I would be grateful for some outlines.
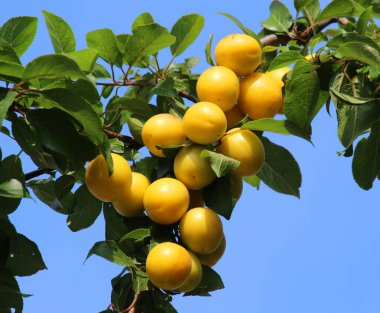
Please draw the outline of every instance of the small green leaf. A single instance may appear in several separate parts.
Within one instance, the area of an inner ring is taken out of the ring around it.
[[[309,21],[310,25],[314,25],[316,22],[320,13],[320,5],[319,0],[315,0],[311,1],[306,5],[304,7],[302,10],[302,11],[304,15]]]
[[[189,292],[184,295],[187,296],[192,296],[196,295],[203,296],[210,296],[210,292],[222,289],[224,288],[224,285],[222,280],[218,273],[214,271],[214,270],[207,266],[202,266],[203,276],[202,274],[202,279],[198,287],[192,291]]]
[[[246,129],[262,131],[267,131],[285,135],[294,135],[307,140],[307,141],[311,142],[310,133],[302,129],[292,122],[288,120],[277,120],[270,118],[266,118],[248,122],[242,125],[241,128]]]
[[[99,55],[99,53],[94,49],[85,49],[76,51],[68,53],[64,55],[76,62],[76,63],[82,71],[89,72],[93,71],[94,68]]]
[[[176,39],[173,45],[171,45],[170,49],[173,56],[178,56],[184,52],[194,41],[200,33],[204,25],[204,19],[202,15],[196,14],[190,14],[181,17],[173,26],[171,33]]]
[[[212,51],[211,53],[212,47],[213,34],[210,34],[209,39],[209,40],[206,45],[205,48],[206,61],[209,65],[213,66],[215,65],[212,56]]]
[[[88,33],[86,37],[87,46],[98,51],[101,58],[111,65],[116,65],[121,68],[122,64],[122,55],[118,47],[117,40],[115,35],[111,29],[105,28],[103,29],[95,30]]]
[[[22,183],[16,179],[13,179],[13,178],[6,181],[0,183],[0,197],[13,198],[22,198],[24,195],[24,191]]]
[[[274,190],[278,192],[295,196],[299,198],[300,196],[299,189],[302,181],[300,169],[296,161],[289,151],[282,147],[271,142],[266,138],[262,136],[262,142],[264,146],[266,158],[264,166],[257,175],[264,183]]]
[[[275,58],[270,65],[269,70],[270,71],[278,69],[289,65],[297,62],[297,60],[302,60],[305,58],[304,57],[300,52],[296,51],[285,51],[280,53],[275,57]]]
[[[37,245],[32,241],[23,235],[17,234],[18,235],[11,239],[10,253],[7,262],[7,267],[11,270],[14,275],[19,276],[29,276],[34,274],[41,270],[47,269]]]
[[[125,50],[126,54],[125,58],[130,66],[133,65],[143,57],[151,55],[156,53],[162,49],[166,47],[170,46],[175,42],[176,38],[169,33],[167,29],[158,24],[154,23],[152,24],[138,26],[133,30],[133,34],[128,39]]]
[[[222,177],[228,174],[235,169],[240,165],[240,161],[227,157],[222,154],[221,154],[207,150],[202,150],[200,156],[204,158],[210,158],[210,160],[211,166],[217,177]]]
[[[217,13],[226,17],[236,24],[244,33],[254,38],[260,43],[259,37],[258,36],[255,32],[248,28],[244,25],[236,18],[230,14],[228,13],[221,12],[217,12]]]
[[[41,56],[28,63],[25,68],[23,76],[23,81],[30,81],[34,79],[43,78],[68,78],[73,80],[82,79],[87,79],[83,72],[80,69],[76,62],[67,57],[63,55],[56,54],[47,55]]]
[[[177,93],[174,87],[174,81],[172,77],[168,77],[164,79],[159,81],[155,87],[151,89],[151,93],[152,95],[155,94],[162,96],[169,97],[176,97],[177,95]]]
[[[236,201],[232,198],[231,189],[231,182],[229,176],[224,176],[217,179],[212,183],[206,187],[204,189],[203,193],[206,206],[210,208],[227,219],[228,221],[232,214]]]
[[[132,24],[132,30],[139,26],[150,24],[153,24],[154,22],[154,20],[152,16],[149,12],[144,12],[137,17]]]
[[[74,51],[76,44],[74,34],[72,30],[66,21],[60,17],[54,14],[44,10],[42,10],[47,28],[55,51],[57,53],[61,53],[63,52],[68,53]]]
[[[330,93],[331,91],[334,95],[336,97],[348,103],[349,104],[355,105],[359,105],[369,103],[374,102],[377,100],[374,98],[364,98],[351,96],[340,92],[332,88],[330,88]]]
[[[145,157],[136,162],[136,171],[142,174],[147,177],[150,181],[153,181],[154,172],[156,168],[157,164],[157,159],[153,157]]]
[[[137,271],[138,270],[134,271],[133,280],[133,289],[135,293],[136,293],[149,290],[149,279],[148,275],[144,272],[139,270]]]
[[[370,135],[366,138],[362,138],[358,143],[355,149],[352,165],[352,170],[354,178],[358,185],[363,189],[368,190],[372,188],[373,182],[380,173],[380,122],[375,122],[372,127]]]
[[[108,241],[103,241],[95,243],[93,247],[90,250],[86,258],[86,260],[91,256],[95,254],[111,262],[124,266],[134,266],[134,261],[123,252],[118,246],[116,242],[111,240],[106,240]]]
[[[252,176],[243,177],[243,180],[249,184],[254,187],[258,190],[260,189],[260,182],[261,182],[260,178],[256,175],[252,175]]]
[[[102,202],[95,198],[89,191],[86,185],[82,185],[75,193],[75,205],[72,213],[68,215],[67,220],[67,224],[70,229],[75,232],[83,229],[87,228],[93,224],[101,212],[102,206]]]
[[[319,21],[323,21],[323,20],[335,17],[350,16],[352,15],[354,11],[354,7],[351,1],[349,0],[333,0],[323,9],[318,19]]]
[[[17,95],[17,93],[16,91],[12,91],[12,92],[7,93],[6,97],[0,101],[0,127],[2,124],[2,122],[6,115],[9,108],[13,103]]]
[[[273,1],[270,6],[270,17],[266,20],[261,22],[261,23],[266,29],[277,32],[288,33],[288,31],[292,24],[292,17],[288,8],[288,7],[281,2],[279,1]]]
[[[10,18],[0,29],[0,46],[4,45],[12,47],[16,52],[17,56],[20,57],[29,47],[33,41],[36,34],[37,28],[37,18],[33,17],[23,16]]]
[[[120,239],[119,244],[121,244],[125,241],[129,240],[142,241],[142,240],[151,236],[151,232],[149,228],[139,228],[130,232],[125,235]]]

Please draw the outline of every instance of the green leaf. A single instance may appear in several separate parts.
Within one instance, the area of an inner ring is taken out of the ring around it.
[[[153,181],[154,172],[157,165],[157,159],[153,157],[145,157],[136,162],[136,171],[142,174],[147,177],[150,181]]]
[[[92,159],[97,153],[97,149],[90,140],[78,132],[72,120],[68,114],[56,109],[52,109],[46,110],[41,109],[37,110],[32,110],[27,113],[27,118],[35,130],[38,139],[45,151],[54,157],[54,161],[62,171],[71,170],[77,170],[83,167],[86,161]]]
[[[307,5],[311,4],[314,0],[294,0],[294,6],[297,12],[299,12],[303,10]]]
[[[0,29],[0,46],[4,45],[12,47],[16,52],[17,56],[19,57],[28,49],[30,45],[33,41],[36,34],[37,28],[37,18],[33,17],[23,16],[10,18]]]
[[[111,240],[106,240],[108,241],[103,241],[95,243],[93,247],[90,250],[87,256],[86,260],[91,256],[95,254],[111,262],[124,266],[134,266],[134,261],[123,252],[118,246],[116,242]]]
[[[89,191],[86,185],[82,185],[74,194],[75,198],[75,205],[73,209],[73,212],[68,215],[67,220],[67,224],[70,229],[75,232],[83,229],[87,228],[93,224],[101,212],[102,206],[102,202],[95,198]]]
[[[227,219],[228,221],[232,214],[236,201],[232,198],[231,189],[231,182],[229,176],[224,176],[217,179],[212,183],[205,188],[204,189],[203,193],[206,206],[210,208]]]
[[[22,313],[23,307],[23,299],[22,294],[20,291],[18,283],[13,275],[8,269],[4,267],[0,267],[0,310],[6,310],[5,313],[11,312],[11,308],[15,309],[14,313]]]
[[[205,48],[206,61],[209,65],[213,66],[215,65],[212,56],[212,51],[211,53],[212,47],[213,34],[210,34],[209,39],[209,40],[206,45]]]
[[[22,77],[24,69],[21,65],[16,63],[5,61],[4,61],[0,59],[0,77],[3,77],[3,80],[11,82],[16,82],[16,83],[20,81]]]
[[[96,78],[111,78],[111,76],[110,74],[105,67],[97,63],[95,63],[94,69],[92,71],[92,75]]]
[[[126,54],[125,58],[130,66],[134,65],[138,61],[143,57],[151,55],[156,53],[162,49],[166,47],[170,46],[175,42],[176,38],[169,33],[167,29],[158,24],[155,23],[151,24],[138,26],[133,30],[133,34],[128,39],[125,50]]]
[[[101,58],[108,63],[112,65],[116,65],[121,68],[122,64],[122,55],[118,47],[117,40],[115,35],[111,29],[105,28],[103,29],[95,30],[88,33],[86,37],[87,46],[98,51]]]
[[[354,7],[351,1],[349,0],[333,0],[323,9],[318,19],[320,21],[322,21],[326,19],[337,17],[347,16],[351,16],[354,11]]]
[[[16,91],[12,91],[12,92],[7,93],[6,97],[0,101],[0,125],[1,127],[2,123],[3,120],[6,116],[9,108],[13,103],[17,95],[17,93]],[[0,66],[1,68],[1,64]]]
[[[82,79],[87,79],[83,72],[80,69],[76,62],[66,56],[57,54],[47,55],[41,56],[28,63],[25,68],[23,76],[23,81],[29,81],[40,78],[68,78],[73,80]]]
[[[356,30],[359,34],[363,35],[365,34],[367,29],[367,25],[369,21],[372,21],[371,13],[372,9],[372,7],[367,7],[360,16],[357,22]]]
[[[312,0],[314,1],[310,1],[302,10],[302,11],[304,15],[309,21],[310,25],[314,25],[317,20],[320,13],[320,5],[318,0]]]
[[[11,63],[15,64],[22,65],[20,60],[15,51],[12,47],[8,46],[0,46],[0,61]]]
[[[160,80],[154,88],[152,88],[151,93],[152,95],[155,94],[162,96],[169,97],[176,97],[177,95],[177,93],[174,87],[174,81],[172,77],[167,77],[166,79]]]
[[[94,49],[85,49],[76,51],[68,53],[64,55],[76,62],[76,63],[82,71],[89,72],[93,71],[94,68],[99,55],[99,53]]]
[[[358,185],[363,189],[368,190],[372,188],[373,182],[380,173],[380,121],[374,123],[371,129],[371,132],[368,138],[362,138],[358,143],[355,149],[352,165],[352,170],[354,178]]]
[[[154,22],[154,20],[152,16],[149,12],[144,12],[137,17],[132,24],[132,30],[139,26],[150,24],[153,24]]]
[[[240,161],[227,157],[222,154],[221,154],[207,150],[202,150],[200,156],[204,158],[210,158],[210,160],[211,166],[217,177],[219,177],[219,178],[228,174],[235,169],[240,165]]]
[[[147,274],[145,272],[136,270],[135,272],[134,270],[133,281],[133,289],[135,293],[136,293],[149,290],[149,278]]]
[[[267,186],[278,192],[295,196],[299,198],[300,196],[299,189],[302,181],[300,169],[296,161],[289,151],[282,147],[271,142],[266,137],[261,137],[264,146],[266,158],[264,166],[257,175]]]
[[[236,24],[244,33],[254,38],[260,43],[259,37],[258,36],[255,32],[248,28],[244,25],[236,18],[230,14],[228,13],[221,12],[217,12],[217,13],[226,17]]]
[[[60,88],[45,90],[42,94],[41,104],[47,106],[55,107],[71,115],[82,127],[81,131],[93,142],[96,144],[102,144],[104,140],[103,128],[100,119],[89,103],[81,97],[66,89]]]
[[[318,75],[314,70],[313,72],[298,75],[294,72],[285,87],[284,110],[286,117],[300,128],[308,132],[310,131],[310,126],[313,116],[314,109],[317,103],[320,90],[320,85]]]
[[[351,96],[340,92],[332,88],[330,88],[330,90],[334,95],[336,97],[348,103],[349,104],[356,105],[367,104],[365,103],[375,102],[376,99],[372,98],[364,98]]]
[[[178,56],[184,52],[194,41],[198,36],[203,28],[204,24],[204,17],[198,14],[190,14],[181,17],[173,26],[171,33],[176,39],[174,43],[170,48],[173,57]]]
[[[311,142],[310,133],[302,129],[292,122],[288,120],[277,120],[270,118],[265,118],[257,120],[248,122],[242,125],[241,128],[259,131],[267,131],[285,135],[294,135],[307,140],[307,141]]]
[[[13,178],[11,179],[0,183],[0,197],[13,198],[22,198],[24,194],[24,191],[22,183],[16,179]]]
[[[60,53],[64,52],[66,53],[70,52],[75,51],[76,42],[75,39],[74,34],[72,30],[66,21],[60,17],[44,10],[42,10],[47,28],[55,51],[56,53]]]
[[[151,232],[149,228],[138,228],[128,233],[121,238],[119,242],[121,244],[125,241],[129,240],[140,241],[141,241],[146,238],[151,236]]]
[[[58,200],[63,198],[70,192],[74,185],[76,181],[74,176],[70,175],[62,175],[62,176],[58,178],[55,182],[54,187],[55,194]]]
[[[258,190],[260,189],[260,181],[261,181],[259,177],[257,175],[253,175],[251,176],[243,177],[243,180],[249,184],[254,187]]]
[[[343,33],[333,38],[327,45],[329,47],[337,50],[341,55],[345,57],[354,59],[373,66],[375,67],[379,67],[380,61],[380,49],[378,45],[372,39],[367,36],[354,33]]]
[[[32,241],[23,235],[17,234],[17,236],[11,239],[10,253],[7,262],[7,267],[11,270],[14,275],[19,276],[29,276],[34,274],[41,270],[47,269],[37,245]]]
[[[281,2],[279,1],[273,1],[270,6],[270,17],[266,20],[261,22],[261,23],[266,29],[277,32],[288,33],[288,29],[291,27],[292,23],[292,17],[288,8],[288,7]]]
[[[224,288],[224,285],[222,280],[218,273],[209,267],[203,265],[202,268],[203,273],[201,282],[197,288],[185,294],[185,296],[192,296],[196,295],[203,296],[210,296],[210,292],[222,289]]]
[[[68,193],[67,195],[60,199],[57,198],[56,191],[55,182],[50,179],[41,179],[43,180],[29,181],[28,186],[32,189],[34,193],[39,200],[44,203],[57,212],[66,215],[72,212],[72,208],[74,207],[75,203],[74,195],[72,193]]]
[[[341,142],[344,147],[349,147],[357,137],[361,135],[371,128],[372,123],[380,118],[380,111],[378,107],[372,103],[357,105],[347,105],[347,103],[340,98],[336,97],[334,93],[330,94],[337,110],[338,124],[338,136]],[[348,85],[344,85],[344,74],[340,73],[333,80],[331,87],[333,90],[338,91],[347,95],[352,95],[352,86]]]
[[[300,52],[296,51],[285,51],[280,53],[275,57],[275,58],[270,65],[269,70],[270,71],[278,69],[289,65],[297,62],[297,60],[302,60],[305,58],[304,57]]]

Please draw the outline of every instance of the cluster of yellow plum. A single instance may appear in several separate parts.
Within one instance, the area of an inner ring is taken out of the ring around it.
[[[261,45],[252,37],[241,34],[233,34],[222,39],[215,48],[216,66],[209,68],[200,75],[196,88],[200,101],[189,107],[182,119],[173,114],[166,113],[158,114],[147,120],[142,129],[142,140],[152,155],[165,159],[164,147],[183,146],[174,158],[174,177],[163,177],[151,183],[144,175],[132,172],[126,160],[116,154],[112,154],[114,165],[114,173],[108,177],[107,167],[103,156],[98,156],[88,166],[86,172],[86,183],[93,195],[103,201],[112,202],[117,212],[126,217],[134,216],[145,212],[150,219],[156,223],[164,225],[179,225],[180,243],[167,242],[160,243],[150,250],[146,262],[146,270],[150,280],[154,285],[162,289],[188,292],[197,287],[202,278],[202,265],[214,266],[223,255],[226,245],[222,222],[219,216],[213,210],[206,208],[203,199],[203,189],[212,183],[216,178],[209,159],[201,156],[203,150],[214,151],[239,161],[239,165],[230,175],[232,197],[237,201],[242,193],[242,177],[256,174],[265,163],[265,151],[259,137],[248,129],[232,128],[247,115],[253,119],[272,117],[280,110],[282,103],[282,81],[272,74],[254,72],[261,63]]]

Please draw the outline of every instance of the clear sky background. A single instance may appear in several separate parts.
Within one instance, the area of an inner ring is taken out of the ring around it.
[[[313,125],[313,146],[299,138],[291,138],[278,135],[269,135],[271,140],[288,148],[298,160],[303,176],[300,200],[276,193],[263,185],[258,192],[247,185],[230,221],[223,222],[228,245],[225,256],[215,268],[223,278],[226,288],[213,293],[211,298],[189,297],[176,297],[174,304],[180,313],[196,312],[283,313],[320,313],[353,312],[377,313],[380,309],[380,212],[379,200],[380,182],[376,182],[374,188],[367,192],[360,189],[353,180],[351,172],[351,159],[339,158],[336,152],[343,149],[336,136],[336,115],[329,116],[323,108]],[[122,268],[97,257],[92,257],[83,265],[87,252],[94,242],[104,239],[104,223],[102,215],[91,228],[73,234],[66,225],[66,216],[60,215],[37,201],[23,199],[21,207],[10,217],[19,232],[28,236],[39,245],[48,269],[31,277],[19,279],[22,291],[35,296],[25,299],[25,313],[49,312],[62,313],[91,313],[103,310],[110,304],[111,280]],[[76,36],[78,49],[85,47],[85,36],[88,31],[106,27],[113,29],[116,34],[130,32],[131,22],[142,12],[149,11],[158,23],[170,29],[179,16],[197,12],[205,17],[206,23],[200,37],[180,59],[198,55],[201,59],[195,71],[201,72],[208,67],[205,61],[204,48],[210,33],[214,33],[214,43],[227,34],[240,31],[233,23],[215,12],[229,12],[255,31],[260,31],[260,21],[268,18],[270,1],[236,0],[232,1],[212,0],[177,1],[171,0],[117,0],[98,1],[70,0],[19,0],[8,2],[0,11],[0,25],[11,17],[23,15],[37,16],[39,20],[38,32],[34,43],[22,59],[25,64],[37,56],[54,52],[40,11],[44,9],[63,17],[71,26]],[[17,146],[0,133],[0,144],[4,156],[19,152]],[[24,162],[24,171],[36,169],[28,162]],[[294,11],[292,1],[286,0],[286,4]],[[329,1],[322,1],[323,7]]]

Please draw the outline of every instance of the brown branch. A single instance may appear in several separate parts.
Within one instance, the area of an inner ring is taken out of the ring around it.
[[[130,148],[138,150],[143,147],[142,146],[142,145],[136,141],[131,137],[120,134],[116,132],[111,131],[105,128],[103,128],[104,133],[106,134],[109,139],[116,138],[125,143]]]
[[[178,95],[191,101],[195,103],[200,101],[199,100],[199,99],[191,94],[185,91],[177,91]]]
[[[263,46],[274,45],[272,46],[280,45],[284,45],[288,43],[292,39],[297,39],[302,42],[307,43],[310,38],[309,33],[310,31],[317,27],[316,32],[317,33],[321,31],[331,24],[338,23],[342,25],[346,25],[349,21],[348,19],[343,17],[344,18],[332,18],[324,20],[316,24],[312,25],[300,34],[300,36],[284,35],[280,35],[272,34],[265,36],[260,40]]]
[[[44,174],[50,174],[54,172],[56,170],[45,168],[40,168],[25,174],[24,177],[25,177],[25,181],[32,179]]]

